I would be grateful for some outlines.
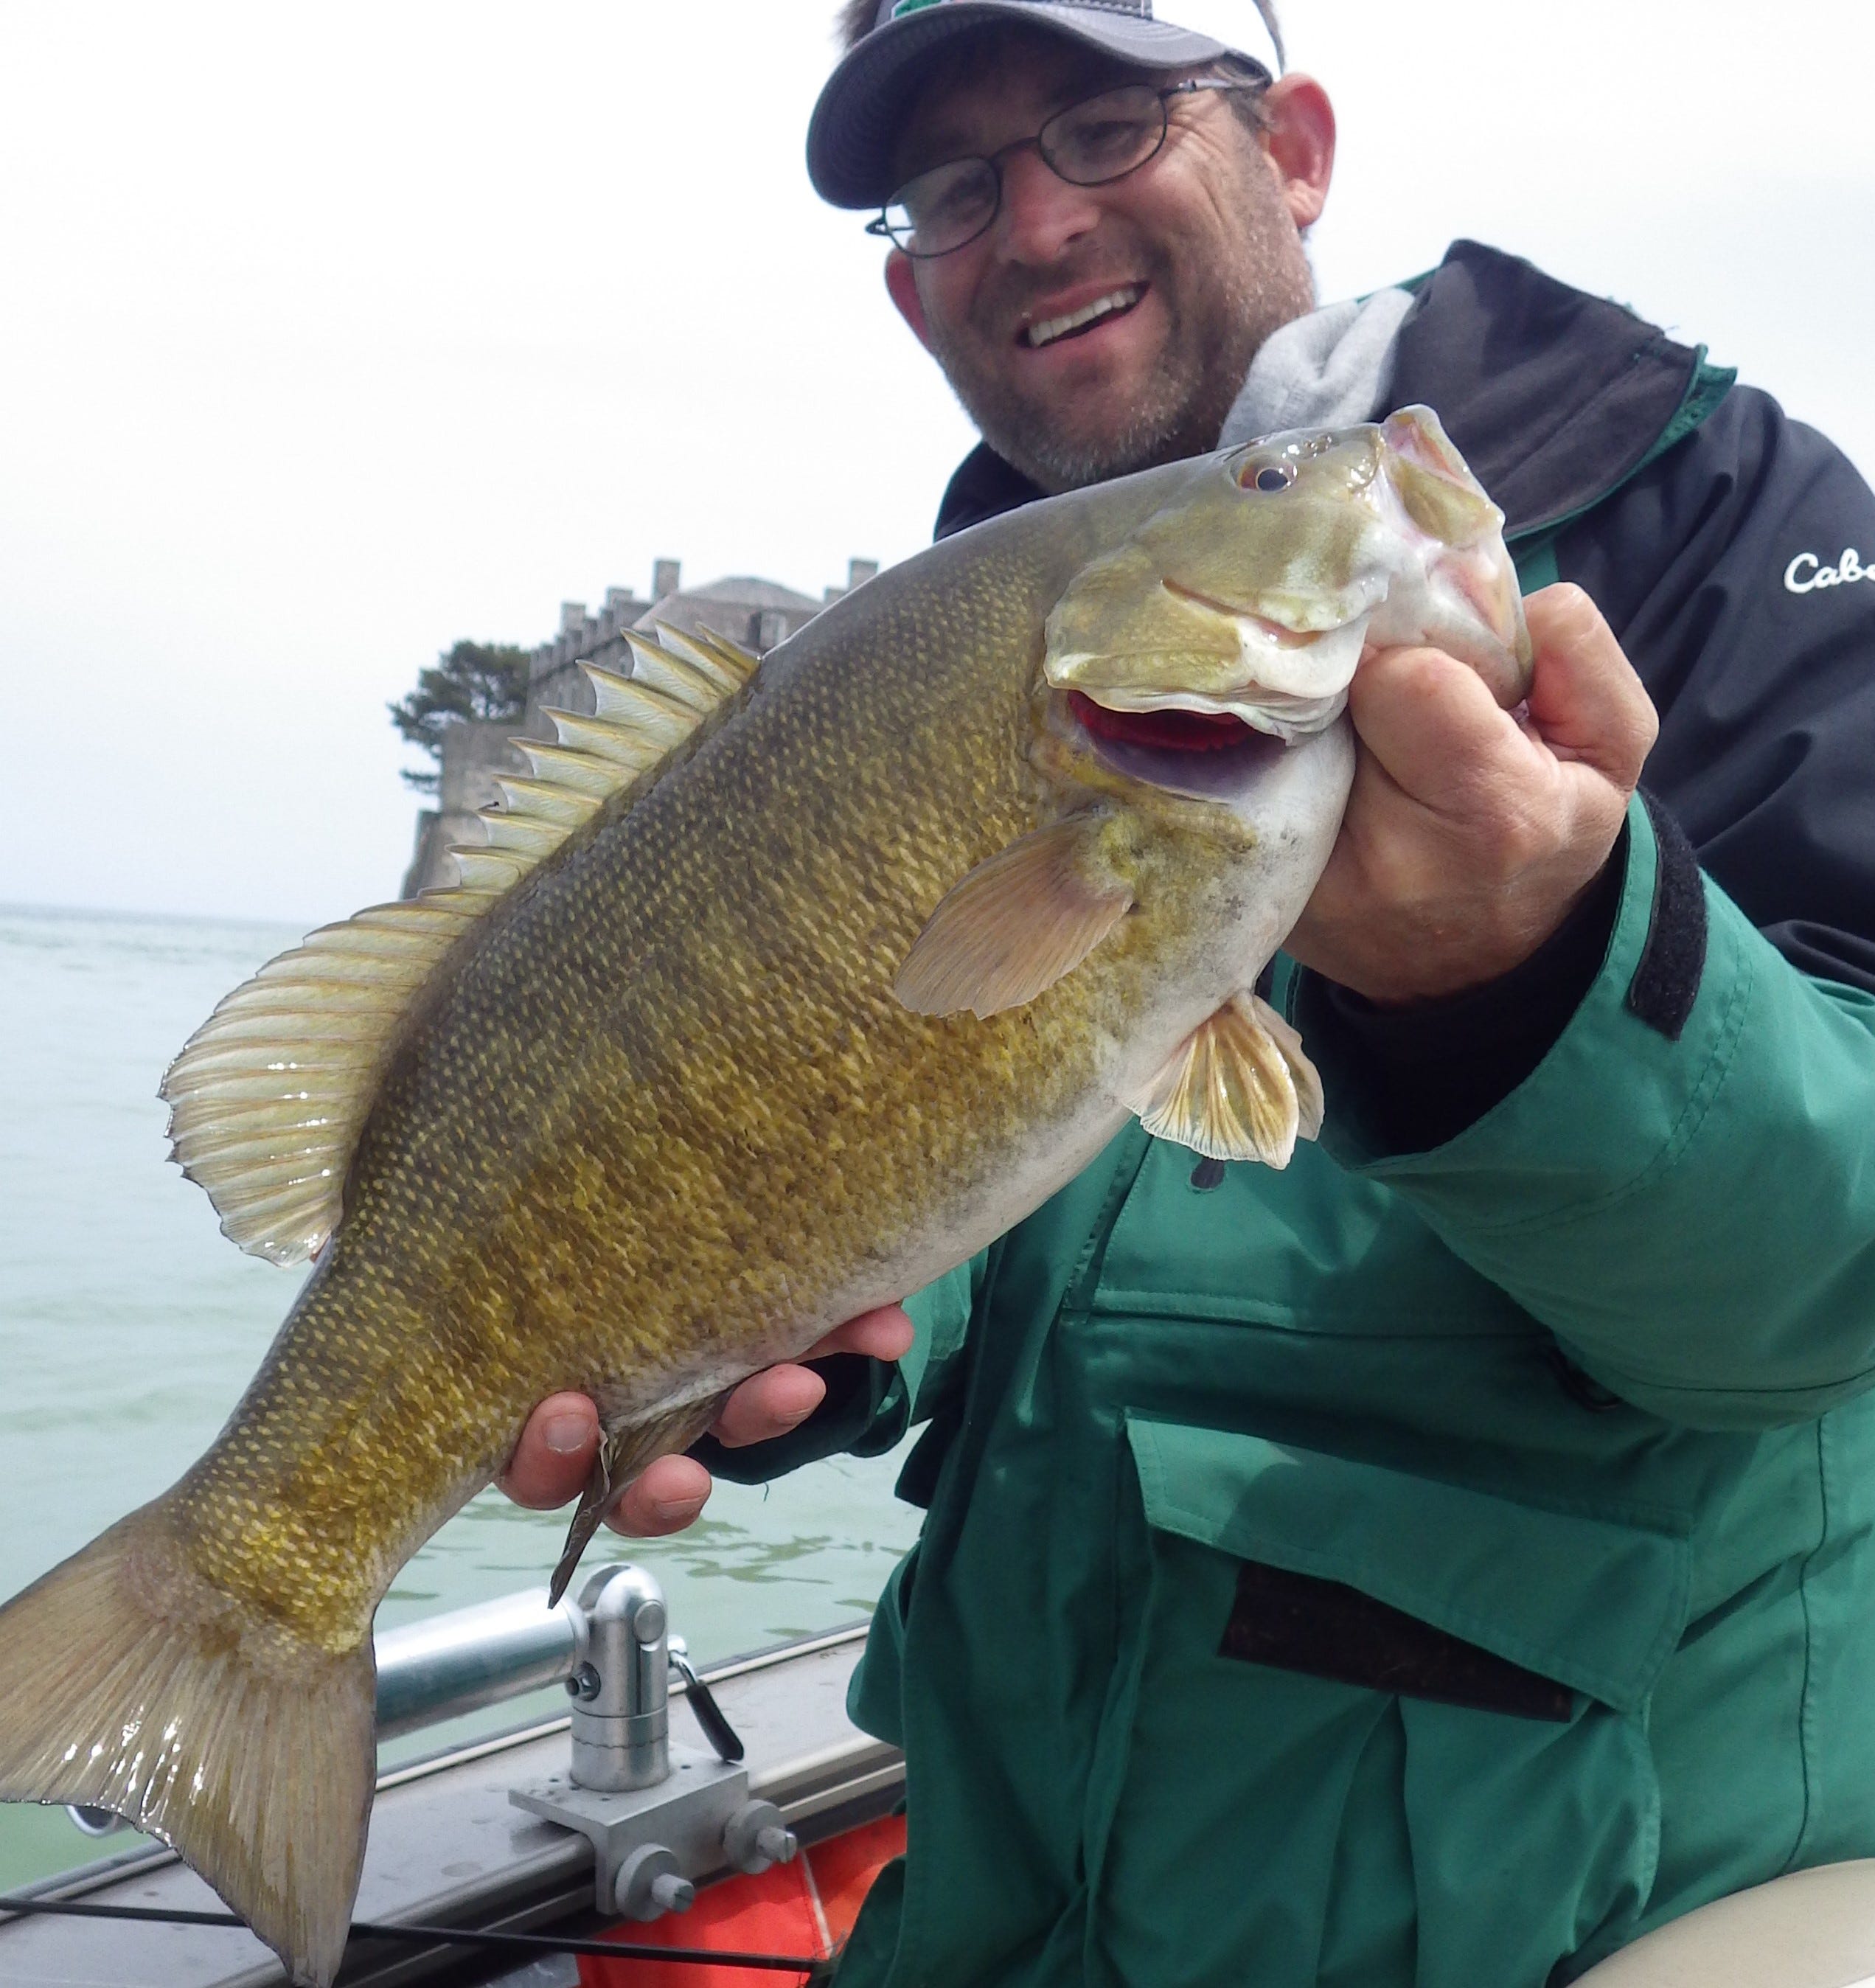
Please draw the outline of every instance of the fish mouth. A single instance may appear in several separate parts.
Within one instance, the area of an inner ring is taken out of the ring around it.
[[[1213,699],[1194,700],[1205,708],[1164,702],[1137,709],[1115,706],[1076,689],[1068,691],[1067,711],[1103,763],[1123,776],[1190,797],[1226,801],[1238,796],[1289,749],[1285,741],[1270,729],[1254,725],[1234,712],[1215,708]]]
[[[1070,311],[1031,322],[1019,328],[1017,342],[1028,350],[1039,350],[1087,333],[1099,326],[1130,313],[1144,298],[1149,286],[1142,281],[1121,284]]]
[[[1245,742],[1244,735],[1252,729],[1243,718],[1231,712],[1202,710],[1170,705],[1137,710],[1109,707],[1079,690],[1069,692],[1069,708],[1084,730],[1095,739],[1141,746],[1177,753],[1229,752]]]
[[[1161,691],[1103,686],[1096,695],[1070,688],[1070,698],[1079,701],[1075,714],[1090,735],[1185,751],[1220,749],[1234,742],[1233,725],[1290,745],[1331,725],[1346,705],[1346,680],[1319,694],[1279,689],[1255,681],[1223,695],[1188,691]]]
[[[1195,607],[1202,618],[1197,625],[1160,623],[1148,615],[1142,624],[1121,627],[1112,647],[1101,631],[1099,647],[1083,647],[1051,615],[1043,675],[1053,688],[1083,691],[1107,711],[1177,711],[1232,717],[1291,743],[1331,725],[1345,707],[1348,689],[1367,645],[1372,604],[1360,603],[1353,614],[1320,628],[1296,627],[1275,614],[1220,602],[1189,586],[1161,579],[1160,597]],[[1158,688],[1194,677],[1209,688]],[[1218,645],[1220,635],[1235,643],[1234,657]]]

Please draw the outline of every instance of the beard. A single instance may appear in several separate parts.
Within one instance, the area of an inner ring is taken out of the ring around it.
[[[1154,290],[1169,320],[1166,340],[1149,380],[1119,404],[1086,392],[1067,401],[1024,390],[1002,356],[1032,300],[1115,268],[1111,248],[1089,249],[1040,272],[1012,268],[975,299],[967,320],[954,330],[927,317],[929,346],[965,409],[992,450],[1047,492],[1060,492],[1211,450],[1256,352],[1270,334],[1315,307],[1314,281],[1299,237],[1272,189],[1247,185],[1241,228],[1228,244],[1141,239],[1129,246],[1124,265]]]

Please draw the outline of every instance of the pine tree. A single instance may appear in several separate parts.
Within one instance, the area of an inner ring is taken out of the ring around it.
[[[419,790],[433,793],[438,789],[444,732],[454,722],[519,720],[525,715],[529,681],[529,652],[512,645],[483,644],[463,640],[439,656],[437,665],[422,670],[417,688],[405,700],[387,706],[394,724],[405,740],[420,747],[437,762],[437,770],[404,770],[402,779]]]

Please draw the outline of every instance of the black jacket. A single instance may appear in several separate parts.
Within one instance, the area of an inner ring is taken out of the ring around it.
[[[1661,732],[1645,772],[1650,806],[1679,857],[1663,867],[1654,999],[1667,1026],[1697,989],[1704,908],[1689,872],[1695,859],[1792,963],[1807,972],[1875,992],[1875,493],[1827,440],[1623,307],[1568,288],[1521,259],[1462,241],[1426,279],[1399,337],[1390,402],[1429,404],[1499,506],[1526,586],[1559,578],[1582,585],[1603,611],[1659,708]],[[1315,989],[1308,1004],[1313,1030],[1333,1029],[1367,1077],[1393,1145],[1412,1151],[1450,1136],[1521,1082],[1555,1038],[1596,970],[1613,912],[1613,892],[1593,895],[1535,958],[1492,988],[1404,1011],[1379,1011],[1342,989]],[[937,520],[939,538],[1039,497],[1039,489],[981,444],[952,476]]]

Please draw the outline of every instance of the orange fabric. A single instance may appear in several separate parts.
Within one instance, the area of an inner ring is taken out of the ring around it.
[[[701,1890],[691,1911],[646,1923],[623,1922],[600,1936],[628,1944],[721,1951],[827,1956],[848,1936],[870,1885],[883,1865],[905,1851],[906,1826],[903,1816],[881,1818],[814,1845],[788,1865],[772,1866],[762,1873],[728,1878]],[[691,1963],[581,1956],[577,1958],[581,1988],[801,1988],[806,1976]]]
[[[906,1819],[899,1815],[884,1817],[814,1845],[806,1854],[831,1941],[836,1948],[848,1937],[863,1902],[880,1868],[905,1851]]]
[[[728,1951],[826,1956],[830,1950],[822,1935],[804,1858],[756,1874],[726,1879],[700,1890],[692,1909],[646,1923],[623,1922],[601,1936],[630,1944]],[[755,1984],[772,1984],[772,1988],[802,1988],[806,1975],[635,1959],[611,1960],[583,1954],[578,1960],[581,1988],[755,1988]]]

